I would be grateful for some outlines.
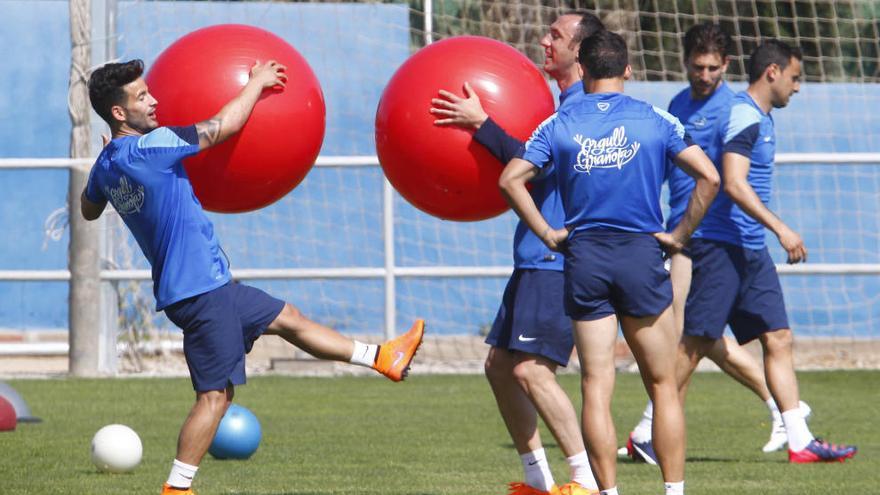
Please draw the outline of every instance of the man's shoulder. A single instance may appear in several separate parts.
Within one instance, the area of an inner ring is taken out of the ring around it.
[[[159,127],[137,138],[137,146],[142,149],[153,148],[173,148],[188,147],[198,145],[198,137],[194,126],[187,126],[185,127]]]

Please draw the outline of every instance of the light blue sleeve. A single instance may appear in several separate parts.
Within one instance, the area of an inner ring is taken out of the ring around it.
[[[749,104],[742,103],[734,105],[731,109],[730,116],[724,129],[724,144],[728,143],[749,127],[760,123],[762,117],[759,111]]]
[[[187,127],[160,127],[140,137],[137,143],[138,150],[143,153],[150,167],[159,170],[166,170],[174,166],[174,164],[187,157],[199,152],[198,137],[194,126]]]
[[[522,152],[522,158],[539,168],[543,168],[552,163],[552,138],[551,140],[553,125],[558,114],[554,113],[540,124],[533,132],[531,136],[525,143]]]
[[[660,118],[661,124],[661,129],[665,128],[664,140],[666,144],[666,155],[671,160],[689,146],[693,144],[682,123],[675,116],[655,106],[654,105],[653,110]]]

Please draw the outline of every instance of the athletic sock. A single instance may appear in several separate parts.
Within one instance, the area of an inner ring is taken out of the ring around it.
[[[640,443],[646,442],[652,440],[653,402],[649,399],[642,415],[641,419],[632,432],[633,440]]]
[[[664,482],[665,488],[665,495],[684,495],[684,480],[679,482]]]
[[[619,495],[617,487],[616,486],[602,491],[600,491],[600,495]]]
[[[374,344],[366,344],[358,341],[354,341],[354,351],[350,360],[350,363],[367,367],[371,367],[374,365],[379,346]]]
[[[799,451],[804,449],[814,438],[807,425],[802,412],[799,407],[781,413],[782,419],[785,426],[788,439],[789,449],[793,451]]]
[[[771,419],[774,424],[782,421],[781,413],[778,408],[776,403],[772,396],[765,401],[765,405],[766,405],[770,413]]]
[[[583,451],[581,453],[565,458],[570,468],[571,480],[592,491],[598,490],[598,485],[592,472],[587,452]]]
[[[171,487],[176,488],[187,489],[191,487],[195,475],[198,469],[198,466],[189,465],[178,460],[174,459],[171,470],[167,482]]]
[[[526,484],[540,490],[549,492],[554,483],[553,477],[543,448],[520,455],[523,465]]]

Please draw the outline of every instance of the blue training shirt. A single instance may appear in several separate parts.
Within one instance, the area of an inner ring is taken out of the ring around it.
[[[517,224],[514,237],[514,266],[518,268],[563,271],[564,259],[562,254],[549,250],[543,242],[520,220]],[[564,213],[557,189],[555,175],[551,168],[530,182],[530,194],[547,221],[556,228],[562,228],[564,221]],[[490,118],[474,133],[474,139],[482,145],[500,161],[506,165],[512,158],[520,156],[523,143],[505,132],[499,125]],[[583,85],[579,80],[559,95],[560,105],[575,100],[573,96],[584,93]]]
[[[600,229],[647,233],[663,231],[660,198],[661,186],[666,177],[666,163],[690,145],[683,125],[667,112],[620,93],[586,94],[560,109],[537,128],[526,144],[523,158],[537,167],[544,168],[552,164],[556,170],[559,190],[565,213],[565,225],[574,230]]]
[[[764,205],[769,205],[772,191],[772,179],[775,157],[775,138],[774,123],[770,114],[762,111],[747,92],[743,90],[732,99],[730,114],[723,128],[723,153],[736,153],[750,158],[750,169],[748,175],[748,182]],[[752,249],[761,249],[765,247],[765,227],[737,206],[722,189],[718,194],[694,236],[730,243]],[[721,162],[717,164],[721,169]]]
[[[671,100],[668,111],[680,121],[695,144],[701,147],[714,164],[720,169],[723,144],[723,129],[727,122],[731,102],[736,94],[723,80],[712,94],[703,99],[692,99],[689,88],[684,89]],[[682,219],[695,184],[694,180],[670,160],[668,164],[669,205],[670,210],[666,223],[667,232],[672,231]]]
[[[182,164],[182,159],[199,152],[198,137],[194,126],[180,128],[161,127],[139,137],[130,136],[114,139],[102,151],[91,171],[85,193],[88,200],[97,203],[110,202],[132,233],[152,268],[153,289],[158,311],[176,302],[220,287],[231,280],[227,259],[221,249],[212,224],[203,211]]]

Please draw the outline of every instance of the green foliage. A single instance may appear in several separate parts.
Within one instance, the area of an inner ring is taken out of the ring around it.
[[[220,461],[207,457],[200,469],[195,484],[198,494],[301,495],[332,494],[433,495],[450,494],[483,495],[504,493],[506,482],[521,479],[521,468],[483,376],[415,376],[398,385],[377,377],[331,378],[258,377],[237,390],[236,401],[253,411],[261,420],[264,438],[258,451],[249,461]],[[0,492],[13,494],[156,494],[167,475],[175,450],[177,432],[194,398],[188,379],[134,379],[68,380],[22,380],[10,382],[26,399],[34,414],[45,419],[42,424],[21,424],[15,432],[0,433]],[[713,495],[875,493],[880,440],[876,424],[880,403],[876,390],[880,371],[800,373],[802,395],[813,408],[812,430],[830,440],[858,443],[861,452],[850,462],[831,465],[788,465],[784,453],[760,453],[770,429],[764,405],[746,390],[721,374],[706,373],[695,376],[688,403],[688,438],[687,493]],[[97,474],[89,459],[89,441],[98,428],[110,423],[124,423],[137,430],[144,444],[144,460],[133,473],[122,475]],[[636,375],[620,375],[613,405],[621,443],[644,407],[644,393]],[[662,492],[657,468],[622,460],[619,465],[619,485],[626,495],[653,494]],[[557,480],[567,480],[567,471],[562,454],[545,428],[542,433]],[[579,398],[577,376],[567,374],[560,379],[572,397]]]

